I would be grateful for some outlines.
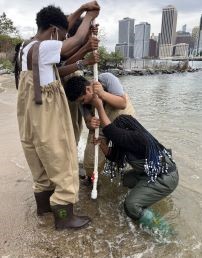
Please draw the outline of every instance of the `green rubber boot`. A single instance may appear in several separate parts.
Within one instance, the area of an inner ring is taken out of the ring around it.
[[[171,227],[166,220],[161,217],[158,215],[154,214],[154,212],[153,211],[149,209],[145,209],[143,213],[143,214],[139,220],[140,225],[144,228],[146,228],[152,231],[152,232],[157,234],[163,237],[168,237],[172,235],[172,229]]]

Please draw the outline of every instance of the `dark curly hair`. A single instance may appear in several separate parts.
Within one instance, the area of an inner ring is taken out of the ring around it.
[[[90,82],[82,76],[74,76],[69,79],[69,80],[64,83],[64,88],[67,98],[71,101],[75,101],[81,96],[85,94],[86,90],[86,86],[89,86],[90,84]]]
[[[48,5],[50,6],[45,7],[38,12],[36,18],[36,22],[39,30],[40,29],[44,30],[48,29],[51,25],[54,25],[60,28],[62,28],[66,30],[68,29],[68,22],[66,17],[59,7],[56,7],[52,5]]]

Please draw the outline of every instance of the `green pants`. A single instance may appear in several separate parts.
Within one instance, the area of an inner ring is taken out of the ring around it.
[[[142,215],[144,209],[159,201],[174,191],[178,184],[179,177],[178,176],[178,172],[176,168],[168,174],[163,174],[157,177],[156,183],[148,183],[148,176],[143,172],[137,172],[133,169],[129,171],[124,175],[123,180],[123,185],[131,188],[126,197],[124,205],[125,209],[127,215],[133,219],[139,219]]]

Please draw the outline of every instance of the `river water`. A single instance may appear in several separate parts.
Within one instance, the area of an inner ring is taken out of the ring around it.
[[[175,230],[175,235],[168,239],[161,240],[142,230],[132,221],[125,216],[122,204],[126,191],[118,182],[118,179],[111,183],[109,178],[102,176],[97,201],[92,201],[89,197],[91,192],[82,185],[80,192],[80,201],[76,206],[76,211],[80,211],[91,216],[93,220],[89,227],[78,231],[71,231],[55,232],[52,215],[48,215],[43,218],[37,218],[35,204],[31,187],[32,179],[19,143],[15,112],[16,92],[13,88],[7,88],[0,95],[0,116],[1,126],[0,130],[1,150],[3,154],[0,158],[1,164],[0,174],[3,179],[0,191],[1,212],[0,229],[0,256],[5,257],[56,257],[60,258],[67,257],[78,258],[82,257],[115,258],[154,258],[169,257],[198,258],[202,257],[202,225],[201,221],[202,209],[202,160],[201,156],[202,150],[202,72],[168,75],[159,75],[138,77],[128,76],[120,78],[126,90],[129,94],[135,107],[138,120],[166,146],[172,148],[174,158],[178,166],[180,177],[179,187],[168,197],[156,204],[153,208],[163,216],[172,226]],[[86,134],[84,133],[79,147],[80,159],[83,151]]]

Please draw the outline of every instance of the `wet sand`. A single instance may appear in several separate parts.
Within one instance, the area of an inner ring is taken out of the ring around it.
[[[94,201],[89,198],[90,194],[90,190],[86,187],[81,187],[80,196],[80,203],[76,205],[76,211],[84,213],[90,216],[94,220],[88,228],[76,231],[68,230],[61,232],[57,232],[54,230],[52,213],[40,218],[36,216],[36,208],[32,188],[32,178],[22,150],[18,134],[18,130],[16,116],[16,104],[17,92],[14,87],[14,82],[13,77],[5,75],[0,77],[0,82],[2,87],[0,95],[0,119],[1,123],[0,132],[0,152],[1,176],[0,201],[1,205],[0,234],[0,256],[5,257],[94,257],[98,251],[100,257],[104,257],[111,248],[109,243],[104,241],[98,249],[95,244],[94,239],[99,239],[100,234],[103,240],[105,230],[111,232],[110,221],[100,227],[96,226],[105,214],[109,208],[107,202],[103,202],[106,197],[104,192],[99,195],[99,201]],[[104,212],[98,204],[101,200],[103,208]]]
[[[32,180],[30,172],[24,157],[19,138],[16,115],[16,103],[17,93],[14,87],[14,78],[10,76],[0,76],[0,82],[5,89],[0,94],[0,174],[1,181],[0,194],[0,201],[1,205],[0,214],[0,257],[8,258],[25,257],[42,258],[40,257],[55,258],[65,258],[96,257],[100,258],[117,257],[129,258],[174,257],[202,257],[202,251],[201,236],[202,228],[199,222],[201,219],[201,207],[197,207],[199,202],[202,206],[200,193],[190,191],[180,185],[172,195],[165,199],[155,206],[156,210],[158,211],[173,224],[177,233],[172,239],[163,244],[159,242],[150,235],[140,229],[137,225],[127,218],[123,211],[122,203],[126,190],[116,182],[110,183],[110,179],[102,176],[100,189],[98,194],[98,198],[95,202],[90,199],[90,190],[81,185],[80,194],[80,201],[76,206],[76,211],[88,215],[92,218],[92,222],[87,228],[75,231],[71,230],[67,230],[60,232],[54,230],[52,213],[41,218],[37,217],[35,203],[32,188]]]

